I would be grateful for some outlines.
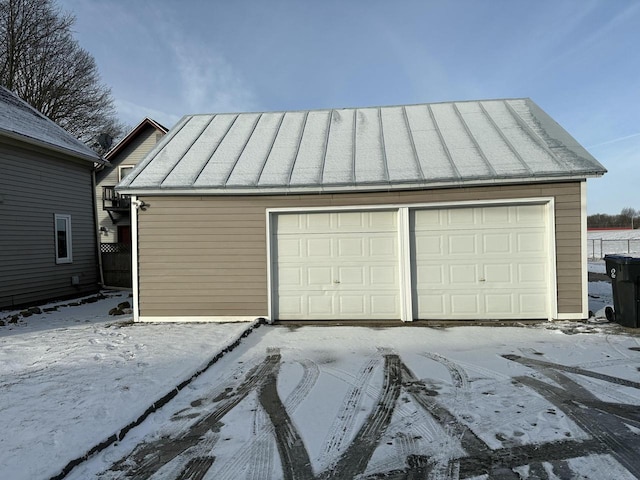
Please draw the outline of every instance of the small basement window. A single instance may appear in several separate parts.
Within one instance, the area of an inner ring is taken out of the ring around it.
[[[72,247],[71,224],[71,215],[65,214],[54,214],[55,230],[55,242],[56,262],[57,264],[72,263]]]

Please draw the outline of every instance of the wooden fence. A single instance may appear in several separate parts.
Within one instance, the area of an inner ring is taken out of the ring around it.
[[[121,287],[132,288],[131,258],[131,244],[119,243],[103,243],[100,245],[103,270],[104,282],[106,286]]]

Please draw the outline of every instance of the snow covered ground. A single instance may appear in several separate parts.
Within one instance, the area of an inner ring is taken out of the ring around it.
[[[640,475],[640,417],[640,337],[608,323],[561,323],[525,327],[387,328],[261,326],[123,438],[71,469],[68,479],[108,478],[202,478],[206,479],[283,478],[285,470],[295,478],[380,478],[381,474],[397,475],[390,478],[515,478],[513,471],[525,478],[605,478],[630,479]],[[105,300],[28,317],[0,328],[0,429],[0,479],[47,479],[60,473],[66,465],[140,416],[155,401],[196,372],[252,325],[246,324],[130,324],[130,317],[108,317],[108,310],[126,299],[127,293],[111,292]],[[590,283],[590,302],[606,303],[611,294],[607,282]]]
[[[128,292],[110,292],[104,300],[78,306],[61,307],[56,311],[30,316],[0,328],[0,432],[0,479],[33,479],[48,478],[56,474],[69,462],[137,418],[154,402],[206,364],[215,353],[234,341],[250,325],[244,324],[204,325],[144,325],[131,323],[131,316],[115,317],[108,315],[109,310],[128,299]],[[0,313],[1,319],[19,312]]]

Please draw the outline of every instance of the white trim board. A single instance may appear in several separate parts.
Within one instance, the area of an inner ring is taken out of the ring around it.
[[[134,322],[140,321],[139,300],[139,280],[138,275],[139,271],[138,254],[138,211],[136,207],[137,203],[137,198],[134,194],[130,200],[131,235],[132,245],[131,244],[132,279],[133,307]]]
[[[173,316],[169,317],[157,316],[139,316],[137,322],[156,323],[223,323],[246,322],[253,322],[261,318],[265,318],[268,322],[268,317],[264,316]]]

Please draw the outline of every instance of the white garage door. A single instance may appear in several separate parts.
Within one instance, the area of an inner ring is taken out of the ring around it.
[[[275,216],[272,241],[274,246],[274,294],[276,319],[286,320],[377,319],[400,319],[400,292],[398,246],[398,224],[396,211],[371,211],[364,212],[282,213]]]
[[[545,205],[521,205],[469,208],[457,208],[434,210],[414,210],[411,215],[413,307],[415,318],[422,319],[507,319],[549,318],[549,253]]]

